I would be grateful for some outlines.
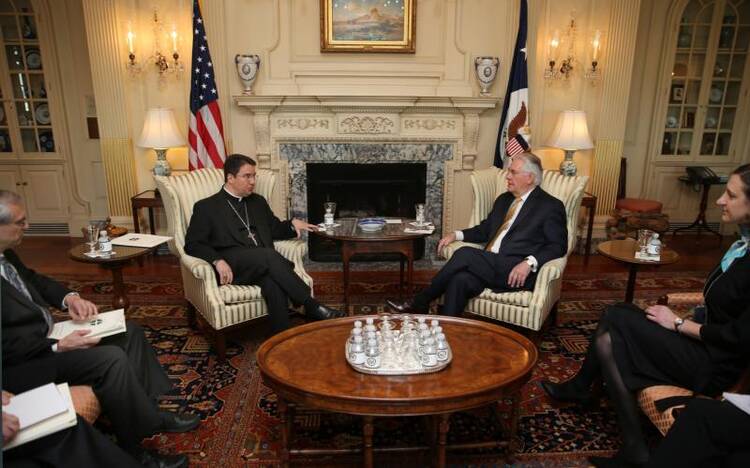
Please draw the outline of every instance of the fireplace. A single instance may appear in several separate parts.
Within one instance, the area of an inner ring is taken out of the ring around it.
[[[337,202],[336,218],[345,217],[362,217],[381,216],[399,218],[414,218],[414,204],[425,202],[427,171],[427,163],[389,163],[361,164],[355,163],[307,163],[307,197],[309,220],[323,220],[323,204],[327,201]],[[325,262],[341,261],[340,248],[335,241],[316,236],[309,236],[309,255],[311,260]],[[367,261],[398,260],[398,254],[359,255],[356,260]],[[425,246],[424,239],[417,239],[415,243],[415,260],[423,257]]]

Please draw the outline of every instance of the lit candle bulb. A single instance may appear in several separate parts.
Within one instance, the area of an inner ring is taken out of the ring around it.
[[[559,30],[555,30],[552,38],[550,42],[551,51],[554,53],[559,45],[560,41],[559,36]]]
[[[127,36],[128,49],[130,54],[134,54],[134,48],[133,43],[134,35],[132,31],[128,31]]]
[[[598,57],[598,54],[600,46],[601,33],[600,30],[596,30],[593,41],[592,40],[593,50],[593,61],[597,61]]]
[[[173,48],[173,52],[177,52],[177,34],[176,30],[173,29],[170,35],[172,39]]]

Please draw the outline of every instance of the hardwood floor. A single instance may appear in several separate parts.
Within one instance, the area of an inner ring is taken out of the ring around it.
[[[68,258],[68,250],[82,242],[80,238],[34,236],[25,238],[23,242],[16,250],[28,267],[50,276],[73,274],[110,275],[95,265],[76,262]],[[720,245],[718,237],[705,235],[698,237],[693,235],[677,236],[666,236],[666,244],[680,253],[680,259],[676,264],[657,267],[643,267],[642,271],[653,269],[660,271],[693,271],[700,277],[714,267],[734,238],[724,238]],[[173,255],[148,256],[141,267],[135,262],[124,269],[124,276],[161,277],[180,280],[179,263]],[[589,264],[585,266],[583,256],[574,253],[569,260],[565,275],[580,277],[616,272],[626,273],[628,267],[599,255],[591,255]],[[340,277],[341,273],[340,271],[310,271],[312,277]],[[419,270],[414,273],[417,280],[427,281],[435,274],[434,270]],[[398,271],[394,263],[394,271],[378,272],[378,275],[398,277]],[[354,271],[354,280],[361,274],[363,278],[373,273],[364,271]]]

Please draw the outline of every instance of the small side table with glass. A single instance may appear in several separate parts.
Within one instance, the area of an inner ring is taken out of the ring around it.
[[[679,260],[679,255],[673,250],[662,246],[659,260],[643,260],[636,257],[636,253],[640,250],[638,241],[630,238],[619,240],[613,240],[600,243],[597,247],[598,252],[604,256],[625,264],[629,265],[629,272],[625,297],[625,302],[632,303],[633,301],[636,278],[638,270],[641,265],[663,265],[675,263]]]

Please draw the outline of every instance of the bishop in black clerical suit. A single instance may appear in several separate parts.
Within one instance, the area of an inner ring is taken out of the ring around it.
[[[312,298],[310,288],[293,270],[294,265],[274,249],[273,241],[295,238],[302,231],[316,231],[316,226],[297,219],[282,221],[275,216],[265,198],[253,192],[255,185],[256,163],[249,157],[239,154],[232,154],[224,162],[225,184],[216,194],[195,203],[185,239],[185,252],[209,262],[215,267],[219,284],[258,285],[266,302],[273,332],[278,332],[289,327],[288,304],[290,300],[295,304],[305,306],[306,316],[315,319],[337,318],[343,314],[318,303]]]
[[[497,198],[488,217],[475,227],[452,233],[442,238],[438,245],[438,250],[459,239],[474,243],[487,243],[484,250],[468,247],[460,248],[435,276],[428,287],[416,295],[412,302],[402,303],[387,301],[390,307],[400,312],[410,311],[423,313],[428,310],[430,302],[444,294],[443,314],[460,316],[470,299],[488,288],[498,291],[533,290],[538,269],[546,262],[564,256],[567,250],[567,233],[565,208],[560,200],[541,189],[542,168],[539,158],[531,153],[523,153],[513,157],[506,178],[509,190]]]
[[[127,321],[127,332],[100,339],[86,336],[86,332],[74,332],[58,341],[48,338],[53,322],[48,308],[52,306],[68,310],[73,319],[89,319],[96,314],[96,306],[57,282],[26,267],[12,249],[19,244],[28,225],[21,198],[16,193],[0,190],[0,306],[2,313],[2,343],[3,389],[13,393],[19,393],[50,382],[92,386],[104,412],[110,420],[119,444],[141,463],[148,466],[177,467],[186,466],[188,460],[184,455],[167,456],[143,450],[140,445],[141,439],[157,432],[182,432],[196,428],[200,421],[198,415],[182,415],[159,411],[155,398],[169,391],[172,387],[141,327],[135,322]]]

